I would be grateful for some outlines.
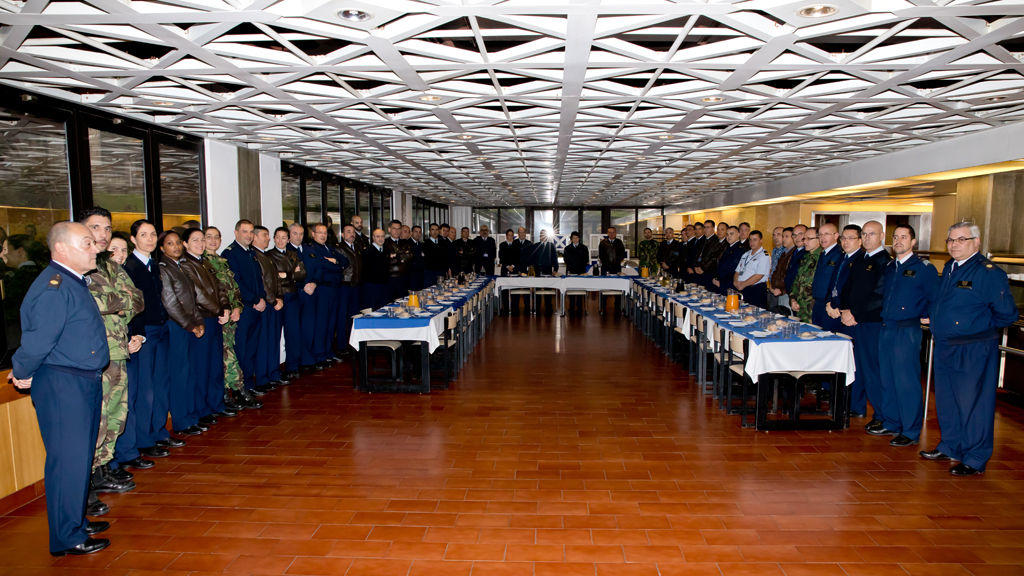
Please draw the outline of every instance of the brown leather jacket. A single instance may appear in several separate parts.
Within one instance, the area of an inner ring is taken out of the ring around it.
[[[179,264],[164,255],[159,263],[162,286],[161,299],[164,307],[172,320],[187,331],[192,331],[195,327],[203,325],[203,317],[196,303],[194,286],[190,278],[182,269]]]
[[[266,296],[266,302],[268,307],[272,307],[275,300],[281,297],[282,291],[281,280],[277,272],[277,268],[271,256],[257,249],[253,252],[261,268]]]
[[[354,242],[355,250],[353,250],[343,239],[335,249],[349,260],[349,266],[342,271],[342,281],[343,285],[352,287],[361,285],[362,277],[363,260],[362,259],[363,249],[360,248],[358,243]]]
[[[297,292],[297,283],[305,279],[306,271],[304,264],[301,260],[298,253],[289,251],[282,251],[273,246],[265,253],[274,263],[281,288],[281,294],[293,294]]]
[[[181,262],[181,267],[191,280],[195,288],[196,303],[203,317],[207,318],[220,317],[224,310],[230,310],[227,292],[218,280],[211,266],[208,261],[198,258],[186,252]]]
[[[704,274],[709,274],[714,278],[717,270],[718,263],[728,246],[728,242],[725,238],[720,239],[715,235],[705,243],[704,249],[698,262],[698,265],[702,270]]]
[[[392,277],[404,277],[409,275],[414,257],[413,246],[411,240],[402,240],[400,239],[396,241],[387,236],[384,243],[384,251],[388,256],[390,263],[389,270]]]

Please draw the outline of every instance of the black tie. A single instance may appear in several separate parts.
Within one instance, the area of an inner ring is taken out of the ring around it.
[[[951,274],[958,268],[959,264],[958,262],[954,261],[951,268]]]

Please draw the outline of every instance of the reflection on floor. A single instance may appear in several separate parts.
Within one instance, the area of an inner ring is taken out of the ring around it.
[[[0,576],[47,574],[112,576],[222,572],[242,574],[351,575],[641,575],[822,574],[1003,575],[1024,573],[1024,475],[1019,445],[1024,437],[1021,410],[1001,404],[996,426],[997,452],[984,477],[956,480],[942,464],[919,460],[916,448],[896,449],[856,428],[838,433],[759,433],[738,428],[738,417],[724,417],[697,393],[685,370],[671,364],[624,319],[597,315],[583,318],[497,318],[453,389],[427,396],[354,394],[347,364],[265,397],[266,409],[221,423],[149,471],[138,472],[136,492],[103,498],[111,505],[111,548],[88,557],[55,559],[48,556],[44,502],[40,499],[0,519]],[[933,447],[937,434],[932,414],[922,446]]]

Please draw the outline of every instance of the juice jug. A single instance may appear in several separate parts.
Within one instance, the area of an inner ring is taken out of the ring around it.
[[[738,310],[740,305],[740,294],[736,290],[730,289],[727,293],[725,307],[726,312],[734,312]]]

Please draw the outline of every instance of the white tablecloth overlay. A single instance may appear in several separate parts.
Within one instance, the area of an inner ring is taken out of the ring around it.
[[[500,277],[496,279],[497,290],[504,290],[514,288],[553,288],[561,291],[570,290],[586,290],[590,291],[611,290],[621,290],[628,293],[631,288],[632,280],[626,277],[610,276],[580,276],[558,277]]]
[[[367,342],[377,340],[415,341],[427,342],[431,353],[440,346],[439,335],[445,331],[445,322],[448,315],[454,311],[450,306],[444,309],[430,318],[430,324],[426,326],[402,328],[353,328],[350,338],[350,345],[358,350],[361,342]]]

